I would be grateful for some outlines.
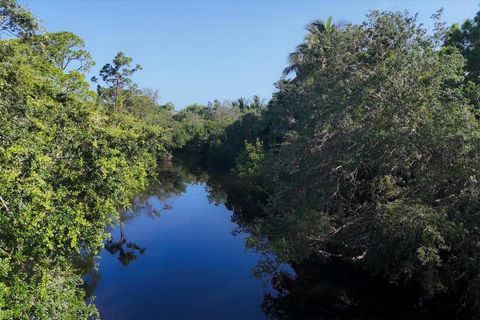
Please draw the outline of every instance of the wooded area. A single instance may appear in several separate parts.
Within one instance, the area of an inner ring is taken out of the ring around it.
[[[250,228],[249,246],[273,252],[283,261],[301,261],[313,256],[323,259],[336,258],[359,266],[394,283],[418,282],[426,299],[445,292],[458,296],[458,306],[480,311],[480,172],[480,13],[460,25],[444,26],[440,13],[434,16],[436,28],[432,33],[420,26],[412,14],[372,11],[363,24],[335,24],[335,19],[314,22],[307,27],[305,39],[292,54],[270,102],[255,98],[190,105],[178,111],[170,104],[159,104],[156,90],[138,88],[131,76],[143,69],[121,51],[92,80],[98,87],[94,92],[85,74],[94,64],[81,38],[70,32],[50,33],[44,30],[34,16],[12,0],[0,0],[0,319],[78,319],[98,316],[95,306],[85,301],[81,277],[75,272],[71,261],[80,254],[97,254],[108,236],[104,228],[119,219],[119,210],[130,207],[133,194],[148,187],[149,179],[156,178],[159,165],[172,157],[192,155],[204,166],[213,170],[227,170],[254,183],[268,195],[267,204]]]

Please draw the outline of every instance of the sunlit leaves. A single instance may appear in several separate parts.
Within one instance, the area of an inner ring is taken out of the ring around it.
[[[102,106],[98,105],[82,73],[91,65],[90,56],[83,48],[83,41],[75,35],[65,32],[52,34],[30,34],[27,40],[0,40],[0,226],[0,318],[77,319],[97,316],[94,307],[85,303],[80,279],[71,269],[71,259],[82,251],[96,254],[106,236],[104,227],[118,219],[118,209],[129,206],[133,195],[146,186],[148,176],[154,173],[157,160],[166,156],[171,145],[169,130],[128,113],[108,114]],[[2,1],[0,5],[0,27],[23,36],[27,31],[30,14],[15,6],[14,1]],[[122,70],[131,74],[132,70]]]

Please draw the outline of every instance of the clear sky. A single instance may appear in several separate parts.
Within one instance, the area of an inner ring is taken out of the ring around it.
[[[467,18],[472,18],[480,8],[477,1],[433,1],[428,0],[408,1],[393,0],[389,1],[316,1],[286,0],[278,1],[262,0],[252,1],[230,0],[192,1],[180,0],[174,1],[152,0],[148,1],[82,0],[19,0],[21,4],[25,5],[38,17],[42,19],[48,31],[71,31],[82,37],[97,64],[92,71],[92,76],[119,51],[123,51],[144,67],[134,78],[140,86],[159,90],[162,104],[171,100],[178,110],[193,102],[206,103],[216,98],[220,100],[259,95],[268,101],[286,63],[288,55],[302,40],[305,33],[304,26],[315,19],[325,19],[332,15],[334,21],[362,22],[370,9],[397,11],[406,9],[413,13],[419,12],[419,21],[430,26],[430,16],[441,7],[445,8],[444,19],[447,23],[461,22]]]

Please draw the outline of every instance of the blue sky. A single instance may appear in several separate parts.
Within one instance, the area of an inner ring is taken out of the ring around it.
[[[420,22],[431,26],[429,17],[441,7],[445,9],[443,19],[448,23],[460,22],[473,16],[480,9],[478,1],[431,1],[427,0],[409,1],[310,1],[292,0],[272,1],[268,0],[246,1],[236,0],[188,1],[184,0],[174,1],[153,0],[145,1],[85,0],[81,1],[67,0],[19,0],[21,4],[25,5],[38,17],[42,19],[48,31],[71,31],[82,37],[97,64],[92,71],[92,76],[119,51],[123,51],[144,67],[134,78],[140,86],[159,90],[162,104],[171,100],[178,110],[193,102],[206,103],[215,99],[235,99],[242,96],[249,97],[257,94],[268,101],[287,61],[288,54],[303,40],[305,25],[315,19],[325,19],[332,15],[334,21],[362,22],[370,9],[398,11],[406,9],[413,13],[418,12]]]

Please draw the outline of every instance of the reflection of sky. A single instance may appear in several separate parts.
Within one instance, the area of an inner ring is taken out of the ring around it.
[[[164,203],[153,197],[149,201],[154,208],[161,211],[161,217],[154,219],[143,213],[125,223],[125,239],[142,247],[146,247],[146,252],[125,267],[112,255],[104,250],[99,260],[100,282],[95,290],[96,304],[103,319],[139,318],[266,318],[260,307],[263,297],[262,281],[253,277],[252,271],[260,257],[253,252],[245,250],[244,243],[245,235],[232,236],[231,232],[237,227],[231,220],[231,213],[223,206],[216,206],[208,202],[205,185],[190,185],[185,194],[166,201],[174,208],[166,211],[162,209]],[[113,240],[119,240],[119,229],[115,228],[112,233]]]

